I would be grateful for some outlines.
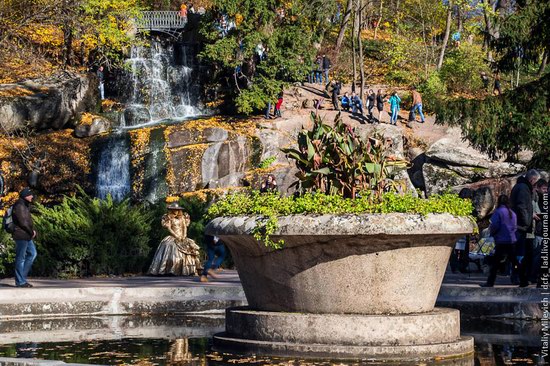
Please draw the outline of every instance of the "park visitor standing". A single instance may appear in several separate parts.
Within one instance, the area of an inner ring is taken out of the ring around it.
[[[16,245],[15,270],[15,283],[17,287],[34,287],[27,282],[27,278],[37,254],[36,248],[33,240],[36,236],[36,231],[34,230],[30,207],[34,197],[32,192],[29,188],[25,188],[20,192],[18,201],[13,205],[12,216],[15,227],[14,231],[12,235]]]
[[[417,110],[419,114],[421,119],[421,123],[425,123],[425,118],[423,113],[422,110],[422,98],[420,94],[416,89],[415,87],[412,87],[412,96],[413,100],[412,104],[413,104],[411,111],[411,117],[414,122],[416,119],[416,112]]]
[[[99,87],[100,96],[101,100],[104,100],[105,99],[104,94],[104,71],[103,73],[104,68],[103,66],[99,66],[99,67],[96,74],[99,82],[98,89]]]
[[[509,203],[509,198],[505,194],[498,197],[498,206],[491,218],[490,223],[490,232],[495,241],[495,252],[492,263],[489,276],[486,283],[480,286],[485,287],[493,287],[496,279],[497,273],[502,261],[508,259],[515,268],[518,265],[515,248],[517,225],[517,216],[511,209]]]
[[[341,82],[338,82],[334,81],[332,87],[332,101],[334,110],[340,111],[339,105],[339,102],[338,97],[340,93],[342,85]]]
[[[325,55],[323,55],[322,60],[322,70],[325,78],[325,82],[324,83],[326,86],[327,89],[329,85],[329,72],[331,68],[331,62],[329,58]]]
[[[394,91],[389,99],[390,109],[391,113],[390,122],[393,126],[397,124],[397,119],[400,107],[400,104],[401,100],[396,91]]]
[[[358,112],[362,115],[363,115],[362,103],[361,98],[354,92],[356,91],[352,91],[351,101],[352,109],[352,113],[355,114]]]
[[[493,90],[493,95],[498,95],[498,96],[502,94],[501,86],[500,75],[499,73],[496,73],[495,76]]]
[[[378,113],[378,122],[381,123],[382,121],[382,116],[384,108],[385,99],[387,95],[382,95],[382,93],[380,89],[379,88],[376,96],[376,100]]]
[[[517,234],[516,254],[520,263],[519,270],[519,282],[520,287],[524,287],[528,286],[528,275],[531,269],[533,250],[532,246],[533,240],[527,238],[527,234],[533,232],[533,220],[535,216],[533,206],[533,187],[540,178],[540,174],[536,169],[531,169],[523,176],[519,177],[515,186],[513,187],[510,198],[510,204],[511,208],[515,213],[517,217]]]
[[[372,122],[373,118],[373,114],[372,111],[375,105],[376,97],[376,95],[372,89],[369,89],[367,99],[368,108],[369,118]]]

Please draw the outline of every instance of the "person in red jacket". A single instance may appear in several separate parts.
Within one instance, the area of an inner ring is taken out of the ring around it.
[[[30,205],[34,197],[32,192],[29,188],[25,188],[20,192],[18,201],[14,204],[12,213],[15,229],[12,236],[16,244],[15,271],[15,281],[16,287],[34,287],[27,282],[27,276],[37,255],[37,252],[33,240],[36,236],[36,232],[34,228],[30,209]]]
[[[283,91],[281,91],[278,96],[278,100],[275,106],[275,117],[282,117],[281,114],[280,108],[281,108],[283,101]]]

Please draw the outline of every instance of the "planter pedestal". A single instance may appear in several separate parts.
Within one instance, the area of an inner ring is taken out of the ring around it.
[[[436,308],[431,312],[419,314],[385,316],[376,315],[312,314],[254,311],[247,308],[231,308],[226,310],[226,332],[214,335],[214,347],[219,351],[269,355],[274,356],[343,359],[379,359],[391,361],[469,356],[473,349],[473,337],[460,337],[459,310]]]
[[[273,250],[256,241],[251,234],[260,217],[217,218],[208,224],[205,233],[218,236],[231,250],[250,308],[228,309],[226,315],[226,333],[215,335],[214,344],[217,349],[225,351],[308,358],[403,360],[454,358],[473,354],[473,338],[460,336],[459,311],[434,308],[450,253],[458,238],[472,232],[472,225],[468,218],[442,214],[422,216],[395,213],[380,215],[347,215],[289,216],[279,218],[279,228],[272,236],[272,240],[284,240],[285,244],[282,250]]]

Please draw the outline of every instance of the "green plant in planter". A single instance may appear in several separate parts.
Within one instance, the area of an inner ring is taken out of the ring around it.
[[[294,159],[299,170],[297,174],[298,180],[292,186],[298,186],[302,192],[320,192],[341,195],[345,197],[355,197],[359,191],[374,191],[378,194],[398,187],[391,178],[398,171],[409,167],[409,162],[389,154],[386,142],[380,134],[375,133],[365,141],[358,137],[353,128],[343,123],[340,113],[336,116],[334,128],[322,122],[321,116],[311,113],[314,128],[310,131],[302,130],[298,136],[298,149],[289,148],[281,149],[289,158]]]
[[[263,242],[266,246],[277,249],[283,247],[284,241],[275,242],[269,238],[278,228],[278,216],[305,214],[381,214],[394,212],[426,215],[430,213],[450,213],[457,216],[469,216],[473,211],[472,203],[453,194],[433,195],[428,199],[422,199],[410,194],[398,193],[398,189],[391,177],[395,172],[408,167],[408,162],[390,155],[381,135],[375,134],[366,141],[361,140],[349,126],[345,125],[338,114],[334,127],[324,124],[320,117],[312,114],[314,125],[312,131],[302,131],[298,138],[298,149],[282,149],[286,154],[295,160],[299,171],[297,184],[301,189],[301,196],[284,197],[277,193],[261,193],[257,191],[241,192],[229,195],[215,203],[208,210],[207,217],[250,215],[260,216],[258,222],[252,233],[256,239]]]
[[[263,242],[268,247],[277,249],[283,247],[284,241],[273,242],[269,236],[276,232],[278,221],[276,217],[303,214],[332,214],[336,215],[355,214],[381,214],[394,212],[426,215],[432,213],[449,213],[456,216],[470,216],[473,211],[472,201],[463,199],[454,194],[431,195],[427,200],[409,194],[399,195],[394,192],[386,192],[379,195],[375,192],[361,192],[354,198],[348,198],[338,195],[330,195],[322,193],[306,193],[300,196],[283,197],[278,193],[261,193],[257,191],[248,191],[229,195],[213,204],[208,210],[207,217],[211,219],[216,217],[225,216],[255,215],[261,218],[252,233],[256,239]]]

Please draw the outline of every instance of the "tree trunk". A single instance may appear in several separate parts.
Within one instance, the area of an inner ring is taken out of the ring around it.
[[[338,58],[338,54],[344,39],[346,30],[348,25],[352,10],[353,0],[348,0],[347,3],[346,9],[341,25],[340,30],[338,35],[335,50]]]
[[[448,42],[450,34],[450,31],[452,19],[452,2],[450,1],[448,5],[447,14],[445,33],[439,58],[437,65],[437,70],[440,70],[442,66],[444,60],[445,52]]]
[[[399,35],[400,33],[400,29],[399,25],[400,23],[399,12],[400,4],[400,0],[397,0],[396,3],[395,13],[397,26],[396,27],[396,34]]]
[[[374,33],[374,40],[376,40],[377,36],[378,29],[380,25],[382,19],[383,1],[384,0],[380,0],[379,15],[377,22],[375,26]]]
[[[545,50],[543,53],[541,63],[538,70],[537,75],[537,76],[541,76],[545,69],[547,64],[548,58],[548,51]]]
[[[358,40],[359,55],[360,77],[360,97],[363,101],[364,85],[365,84],[364,63],[362,45],[362,41],[361,37],[363,21],[362,17],[363,11],[362,12],[363,6],[363,0],[358,0],[358,14],[357,12],[358,20],[358,30],[357,34]]]
[[[461,35],[463,32],[463,14],[461,4],[457,4],[457,25],[458,31]]]
[[[356,82],[357,78],[357,65],[355,43],[355,38],[357,27],[357,17],[354,11],[353,20],[353,27],[351,40],[352,42],[352,51],[353,69],[352,90],[352,92],[355,91]],[[353,4],[354,1],[355,0],[351,0]]]

